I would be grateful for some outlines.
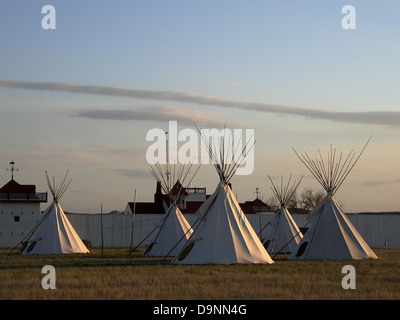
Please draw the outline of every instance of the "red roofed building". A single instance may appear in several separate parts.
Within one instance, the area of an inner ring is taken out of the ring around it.
[[[177,202],[179,208],[183,214],[194,214],[198,209],[210,195],[206,195],[206,188],[191,187],[183,188],[178,181],[177,183],[171,190],[175,196],[179,192],[182,196],[178,203]],[[135,214],[164,214],[170,205],[169,197],[161,192],[161,184],[157,181],[156,192],[154,195],[154,202],[136,202],[136,206],[134,209],[134,202],[128,202],[125,212],[127,214],[132,214],[135,209]],[[248,214],[275,213],[279,208],[269,206],[259,199],[257,199],[243,203],[239,203],[243,213]]]
[[[2,187],[0,189],[0,247],[9,246],[15,246],[35,227],[41,216],[40,204],[47,202],[47,193],[39,192],[41,193],[36,192],[36,185],[23,185],[14,180],[13,173],[11,179],[11,180]],[[12,166],[12,172],[15,170]],[[10,164],[14,164],[12,161]]]
[[[178,206],[183,214],[190,213],[194,213],[202,204],[208,197],[206,194],[206,188],[190,188],[192,187],[183,188],[179,181],[178,181],[171,190],[171,193],[176,196],[176,195],[181,194],[181,199],[177,202]],[[157,182],[156,189],[154,196],[154,202],[136,202],[136,207],[134,202],[128,202],[125,212],[127,214],[132,214],[135,210],[135,214],[164,214],[170,205],[170,201],[167,195],[162,193],[162,190],[160,182]]]
[[[18,203],[43,202],[47,202],[47,193],[36,193],[36,185],[22,185],[12,179],[0,189],[0,203]]]
[[[245,214],[246,213],[243,209],[244,206],[250,206],[254,212],[254,213],[258,214],[267,213],[275,213],[277,212],[279,208],[276,206],[270,206],[265,203],[257,197],[255,200],[251,201],[246,201],[244,204],[240,204],[243,210]]]

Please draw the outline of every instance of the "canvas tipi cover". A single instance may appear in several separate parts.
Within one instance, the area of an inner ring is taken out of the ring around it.
[[[278,211],[274,216],[270,223],[267,234],[263,239],[263,244],[269,254],[276,253],[290,253],[294,251],[299,243],[303,236],[297,225],[294,221],[291,215],[286,207],[281,207]]]
[[[368,259],[377,259],[377,257],[346,216],[342,211],[336,200],[332,195],[328,194],[326,198],[311,212],[308,218],[311,225],[296,249],[287,259],[294,260],[344,260],[353,259],[357,260]]]
[[[159,231],[155,238],[146,250],[143,255],[148,256],[162,257],[167,256],[174,256],[178,253],[189,238],[192,233],[191,227],[179,209],[175,204],[171,204],[162,220],[159,224]]]
[[[302,156],[296,154],[327,192],[327,196],[320,202],[308,216],[310,227],[294,252],[290,255],[288,259],[293,260],[323,260],[327,259],[332,260],[353,259],[357,260],[366,259],[377,259],[377,257],[355,228],[350,221],[342,211],[334,195],[342,184],[364,151],[371,139],[370,137],[359,155],[354,159],[355,154],[352,150],[347,157],[340,153],[336,152],[336,148],[331,147],[330,153],[328,150],[326,161],[324,161],[321,151],[319,151],[319,158],[313,159],[306,153]]]
[[[39,222],[39,226],[30,238],[28,243],[22,254],[63,254],[84,253],[88,253],[89,251],[84,244],[68,220],[60,205],[57,201],[53,201],[43,214]]]
[[[178,207],[178,203],[188,194],[183,186],[186,179],[189,179],[189,185],[200,167],[192,174],[193,163],[180,165],[176,164],[171,164],[167,161],[166,165],[161,165],[160,163],[156,163],[151,167],[150,171],[156,180],[159,186],[163,189],[170,204],[165,215],[155,229],[159,229],[157,235],[144,252],[143,256],[153,256],[160,257],[175,256],[185,243],[192,233],[192,230],[189,224]]]
[[[272,184],[271,189],[275,195],[280,204],[280,208],[268,225],[269,227],[268,231],[263,241],[263,245],[267,249],[268,253],[290,253],[294,251],[303,236],[288,210],[286,206],[294,196],[297,189],[302,179],[298,182],[291,183],[292,174],[290,176],[285,186],[283,182],[283,176],[281,176],[281,183],[280,187],[274,184],[270,176],[268,176]]]
[[[171,263],[178,264],[226,264],[249,263],[274,263],[265,249],[242,211],[229,186],[225,181],[221,181],[212,196],[207,199],[199,209],[200,220],[191,236],[184,247]]]
[[[66,183],[67,173],[59,186],[57,186],[53,177],[53,183],[51,183],[46,171],[46,177],[49,188],[53,196],[53,201],[49,207],[43,213],[39,222],[24,241],[20,242],[23,243],[22,254],[63,254],[84,253],[88,253],[89,251],[80,238],[68,220],[59,203],[59,201],[71,182]]]

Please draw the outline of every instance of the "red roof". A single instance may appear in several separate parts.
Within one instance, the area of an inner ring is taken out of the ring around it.
[[[252,213],[261,212],[267,212],[265,211],[275,212],[277,211],[276,207],[270,206],[258,198],[254,199],[256,200],[250,201],[246,201],[245,204],[252,207],[252,208],[254,212]]]
[[[34,185],[22,185],[18,183],[14,180],[10,180],[9,182],[0,189],[0,193],[35,193],[36,191],[36,186]]]
[[[163,208],[162,204],[158,203],[150,202],[137,202],[136,205],[135,210],[135,214],[164,214],[165,212],[164,208]],[[134,202],[128,202],[128,206],[129,205],[132,212],[134,212]]]
[[[255,214],[255,212],[252,205],[251,205],[247,202],[245,203],[239,203],[240,206],[244,214]]]
[[[39,203],[42,202],[47,202],[47,193],[36,193],[36,185],[22,185],[12,179],[0,189],[0,202],[5,203],[3,202],[10,203],[25,203],[30,202],[28,203],[35,202]]]
[[[254,207],[268,207],[268,205],[258,198],[254,199],[256,200],[250,201],[246,201],[246,203],[248,203]]]
[[[187,196],[188,194],[186,190],[178,180],[170,191],[170,194],[174,196]]]

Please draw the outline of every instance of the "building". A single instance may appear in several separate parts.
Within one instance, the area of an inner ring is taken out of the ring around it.
[[[171,190],[177,196],[178,192],[181,196],[177,204],[183,214],[194,214],[197,210],[206,200],[211,195],[207,195],[205,187],[189,187],[183,188],[179,182],[179,180]],[[160,182],[157,182],[156,189],[153,202],[128,202],[125,210],[125,214],[144,214],[164,214],[167,210],[170,204],[169,199],[162,191]],[[247,201],[239,204],[244,214],[263,214],[267,213],[272,214],[277,212],[278,207],[268,205],[262,201],[258,197],[252,201]]]
[[[16,246],[37,224],[41,215],[40,204],[47,202],[47,193],[40,192],[36,192],[36,185],[23,185],[14,180],[13,171],[15,170],[13,167],[14,162],[11,162],[12,166],[12,173],[11,180],[2,187],[0,189],[0,247]]]
[[[195,212],[208,197],[210,195],[206,195],[206,188],[183,188],[178,181],[170,192],[181,195],[179,202],[177,204],[179,208],[183,214],[191,214]],[[125,210],[125,214],[133,214],[134,211],[136,215],[137,214],[164,214],[169,207],[170,203],[169,199],[166,195],[162,193],[161,183],[157,181],[156,187],[156,191],[154,195],[154,202],[136,202],[136,204],[133,202],[128,202]]]
[[[280,209],[276,206],[269,206],[269,205],[265,203],[257,197],[255,200],[251,201],[246,201],[245,203],[241,204],[240,205],[244,213],[249,214],[253,213],[256,214],[274,214]]]

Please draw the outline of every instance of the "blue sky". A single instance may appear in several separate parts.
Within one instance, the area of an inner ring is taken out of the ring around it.
[[[255,170],[251,176],[234,177],[232,182],[239,201],[255,198],[254,188],[258,187],[265,199],[271,195],[267,175],[276,176],[292,174],[298,178],[304,175],[301,187],[319,187],[290,148],[315,154],[319,147],[334,145],[345,152],[360,151],[369,136],[373,138],[365,153],[337,194],[346,211],[364,211],[399,210],[397,191],[400,185],[399,115],[400,45],[398,41],[400,4],[396,1],[87,1],[7,1],[0,2],[0,151],[0,179],[5,183],[8,179],[7,165],[12,158],[20,169],[16,177],[22,183],[34,183],[42,190],[46,190],[44,170],[61,178],[68,169],[73,180],[63,199],[65,210],[77,212],[97,212],[102,202],[105,210],[123,210],[127,202],[132,200],[135,187],[140,201],[151,201],[154,190],[154,178],[148,173],[145,152],[150,143],[145,141],[146,132],[153,128],[167,129],[169,120],[177,119],[181,128],[191,127],[192,121],[215,126],[226,124],[256,129]],[[192,183],[207,188],[210,194],[218,182],[213,168],[204,167]],[[42,7],[49,4],[56,8],[56,30],[45,30],[41,28]],[[356,30],[344,30],[341,25],[343,5],[352,4],[356,10]],[[116,87],[131,90],[129,96],[116,93]],[[92,86],[93,91],[85,87],[80,94],[75,92],[77,86]],[[145,99],[139,95],[143,90],[149,94]],[[34,83],[45,83],[39,91]],[[210,103],[199,103],[205,96]],[[166,98],[170,92],[175,98]]]

